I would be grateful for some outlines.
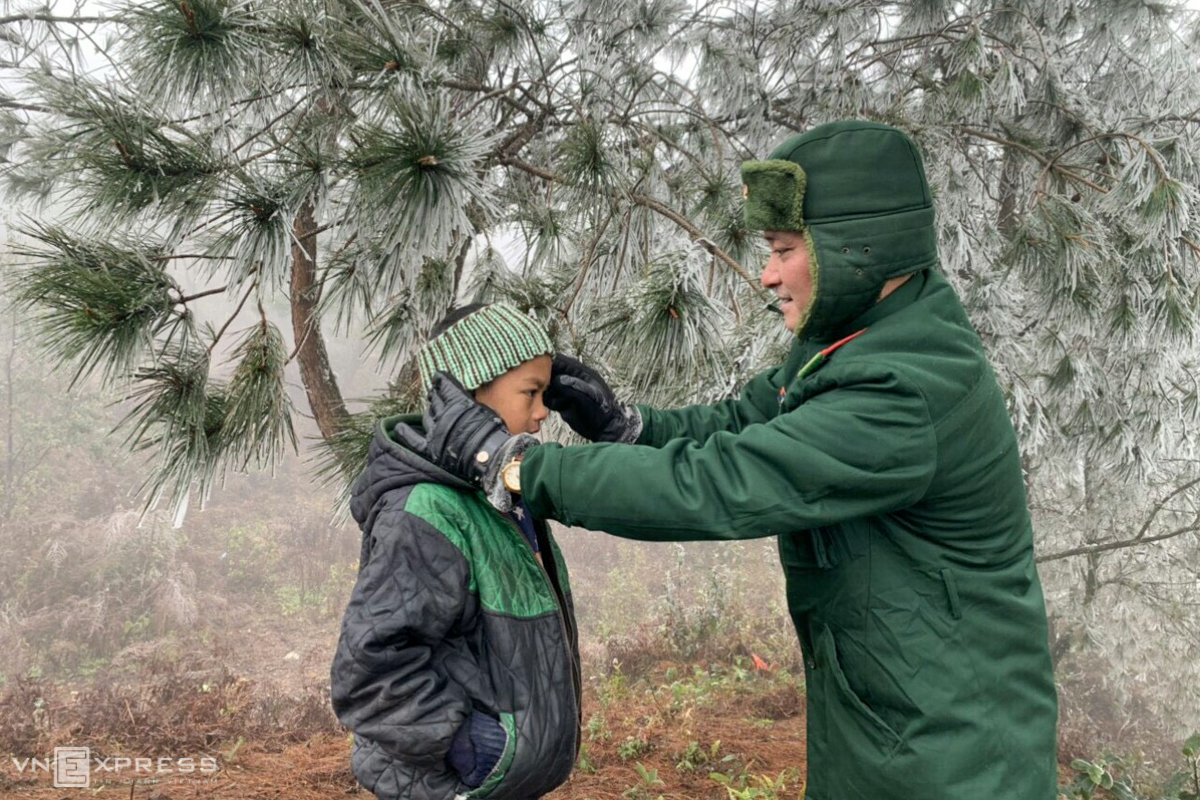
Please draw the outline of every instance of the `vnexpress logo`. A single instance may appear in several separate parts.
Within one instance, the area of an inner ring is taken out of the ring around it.
[[[54,752],[54,773],[53,786],[61,788],[86,788],[91,786],[91,760],[89,747],[55,747]]]
[[[217,759],[211,756],[174,758],[170,757],[141,757],[109,756],[104,758],[92,757],[89,747],[55,747],[53,758],[41,759],[12,757],[12,763],[20,775],[27,772],[52,774],[54,786],[60,788],[90,788],[94,785],[101,786],[113,783],[144,782],[201,782],[214,780],[219,771]]]

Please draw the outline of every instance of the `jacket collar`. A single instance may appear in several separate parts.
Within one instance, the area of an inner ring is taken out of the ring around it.
[[[930,269],[924,269],[912,274],[910,278],[893,292],[853,320],[845,329],[843,336],[868,327],[906,308],[921,296],[930,280]]]

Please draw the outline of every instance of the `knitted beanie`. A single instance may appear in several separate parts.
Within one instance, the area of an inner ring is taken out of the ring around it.
[[[534,321],[514,307],[504,303],[492,303],[464,316],[427,342],[418,355],[422,392],[428,393],[435,373],[441,371],[452,375],[467,389],[472,391],[525,362],[541,355],[553,355],[553,346],[546,332]]]

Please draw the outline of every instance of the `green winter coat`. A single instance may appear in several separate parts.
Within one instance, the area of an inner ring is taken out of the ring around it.
[[[877,287],[864,303],[846,301],[861,269],[822,255],[819,296],[809,314],[827,322],[806,328],[783,365],[754,377],[736,400],[669,411],[640,407],[645,426],[637,444],[545,445],[529,450],[520,469],[525,499],[536,516],[636,539],[655,541],[716,540],[777,536],[789,604],[804,656],[808,719],[808,800],[1053,800],[1056,792],[1056,697],[1047,639],[1047,624],[1016,438],[998,384],[954,290],[936,270],[924,268],[877,305],[878,288],[897,264],[877,268]],[[814,253],[840,251],[836,221],[832,234],[809,215]],[[830,343],[864,328],[815,368],[801,369]]]

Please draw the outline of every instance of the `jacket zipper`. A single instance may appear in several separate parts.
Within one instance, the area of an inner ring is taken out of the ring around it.
[[[513,521],[497,510],[496,515],[513,530],[528,550],[559,608],[559,612],[556,616],[559,622],[571,676],[572,685],[577,707],[577,728],[574,734],[575,754],[578,758],[580,739],[580,730],[582,723],[582,685],[578,678],[574,654],[571,647],[571,639],[565,618],[566,612],[565,593],[560,594],[543,565],[537,561],[536,553],[524,534]],[[549,557],[554,558],[552,548]]]

